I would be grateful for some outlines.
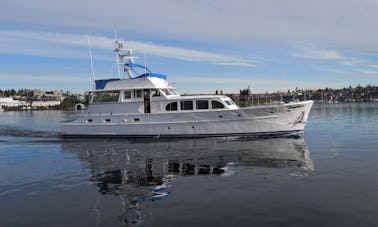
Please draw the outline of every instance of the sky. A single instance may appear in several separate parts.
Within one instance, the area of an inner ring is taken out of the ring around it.
[[[251,87],[253,93],[273,92],[300,89],[339,88],[360,85],[378,85],[378,0],[330,0],[326,1],[312,0],[193,0],[189,1],[173,0],[150,1],[146,0],[131,1],[127,0],[63,0],[0,0],[0,89],[34,89],[82,92],[93,89],[93,77],[90,61],[88,39],[92,55],[95,79],[118,78],[118,72],[115,63],[114,42],[116,33],[118,38],[126,47],[134,49],[138,57],[137,63],[144,64],[153,72],[166,74],[170,82],[174,83],[181,93],[213,93],[217,90],[222,90],[227,93],[238,93],[240,89]]]

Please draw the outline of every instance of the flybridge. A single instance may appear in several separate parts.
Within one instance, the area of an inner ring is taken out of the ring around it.
[[[106,85],[110,82],[116,81],[120,81],[122,79],[116,78],[112,78],[114,79],[103,79],[95,80],[96,90],[104,89]],[[167,80],[167,76],[163,74],[150,73],[147,73],[140,75],[127,80],[132,80],[144,78],[148,77],[151,78],[159,78],[165,80]]]
[[[115,63],[118,65],[123,65],[123,71],[128,74],[128,79],[122,79],[124,80],[126,80],[130,79],[131,80],[145,78],[149,77],[150,78],[159,78],[165,80],[167,80],[167,76],[163,74],[153,73],[149,70],[146,66],[134,63],[135,59],[139,58],[135,56],[133,56],[134,51],[131,49],[125,49],[123,48],[123,44],[117,40],[115,42],[115,47],[114,51],[115,51],[117,55],[117,59]],[[110,82],[118,81],[122,80],[119,78],[113,78],[109,79],[101,79],[95,80],[95,88],[96,90],[100,90],[105,89],[106,85]],[[141,69],[143,70],[141,74],[138,73],[136,69]]]

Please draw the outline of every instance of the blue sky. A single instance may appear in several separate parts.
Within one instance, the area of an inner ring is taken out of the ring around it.
[[[254,92],[269,92],[291,90],[296,88],[311,89],[330,87],[335,88],[370,84],[378,86],[378,0],[331,0],[327,1],[305,0],[267,0],[263,1],[251,0],[201,0],[183,1],[177,0],[139,1],[117,0],[102,1],[98,0],[65,1],[43,0],[23,1],[1,0],[0,8],[0,89],[20,88],[52,90],[66,90],[81,92],[92,88],[92,79],[87,40],[89,36],[91,44],[96,78],[110,78],[118,76],[114,60],[114,30],[127,47],[134,48],[140,58],[138,62],[146,65],[154,72],[167,74],[169,82],[175,82],[177,87],[181,92],[194,93],[213,93],[216,89],[235,93],[249,85]]]

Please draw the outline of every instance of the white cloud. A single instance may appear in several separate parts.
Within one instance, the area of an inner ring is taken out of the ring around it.
[[[367,75],[378,75],[378,71],[368,70],[360,70],[360,73]]]
[[[98,49],[102,49],[111,53],[114,46],[114,39],[100,36],[90,36],[65,33],[42,32],[7,30],[0,31],[0,53],[7,54],[32,55],[35,56],[73,58],[88,58],[88,44],[88,37],[92,46]],[[225,55],[190,49],[154,44],[150,42],[143,42],[123,40],[127,47],[140,50],[147,50],[149,55],[152,55],[169,58],[188,61],[201,62],[213,64],[250,67],[256,66],[252,61],[238,57],[229,56]],[[107,55],[101,54],[96,56],[97,59],[110,59],[111,54]]]
[[[346,59],[343,55],[333,50],[330,50],[319,48],[312,44],[300,44],[296,46],[299,52],[292,54],[293,57],[306,59],[323,60],[341,61],[345,61]]]
[[[314,60],[319,62],[323,61],[325,63],[335,63],[346,66],[352,67],[358,65],[366,65],[367,62],[363,58],[359,59],[342,54],[340,51],[333,50],[325,48],[321,48],[313,44],[306,43],[299,44],[295,45],[296,51],[297,52],[291,55],[291,56],[295,58],[311,60]]]
[[[19,25],[37,28],[47,28],[54,31],[68,29],[72,31],[89,32],[87,31],[107,32],[116,29],[127,34],[134,34],[140,37],[158,37],[168,40],[192,40],[245,46],[255,42],[259,45],[263,43],[271,45],[272,43],[279,44],[295,41],[302,41],[316,43],[320,45],[332,44],[337,47],[369,50],[378,48],[376,41],[378,34],[377,26],[378,20],[378,2],[373,0],[335,0],[326,2],[313,0],[291,0],[284,3],[273,0],[260,1],[256,0],[238,0],[237,3],[226,0],[208,0],[174,1],[169,0],[151,1],[143,0],[135,1],[113,0],[109,1],[95,0],[74,0],[56,1],[42,0],[24,1],[2,0],[0,10],[0,20],[2,24]]]

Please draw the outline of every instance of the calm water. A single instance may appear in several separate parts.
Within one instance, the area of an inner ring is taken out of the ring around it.
[[[71,117],[72,113],[54,112],[0,112],[0,226],[378,226],[378,102],[356,104],[315,105],[311,113],[304,138],[295,139],[289,138],[255,140],[245,138],[179,140],[109,140],[105,139],[79,140],[63,140],[59,138],[59,121]]]

